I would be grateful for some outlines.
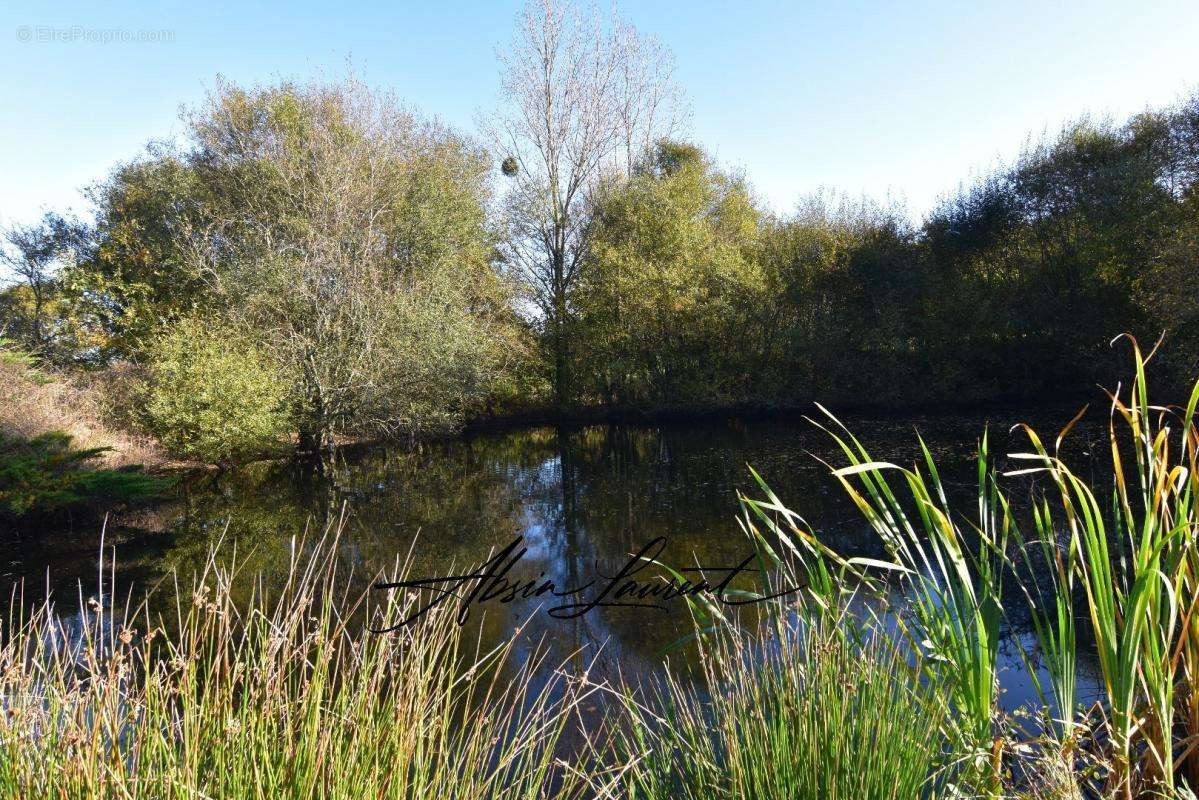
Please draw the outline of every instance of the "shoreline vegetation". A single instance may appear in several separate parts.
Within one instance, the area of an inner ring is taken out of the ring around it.
[[[0,523],[16,520],[36,522],[44,517],[150,503],[166,490],[170,482],[163,474],[172,466],[161,448],[149,436],[126,433],[106,414],[103,394],[70,378],[41,369],[29,354],[8,347],[0,340],[0,443]]]
[[[175,601],[161,618],[109,581],[70,616],[51,599],[31,610],[13,602],[0,641],[0,788],[7,797],[344,797],[726,799],[749,797],[814,797],[849,800],[970,797],[1081,800],[1088,798],[1191,798],[1199,779],[1199,440],[1199,382],[1182,408],[1152,404],[1141,354],[1134,343],[1134,376],[1125,388],[1110,395],[1110,446],[1115,478],[1109,486],[1090,486],[1056,455],[1076,420],[1048,438],[1027,427],[1028,452],[1008,454],[1002,473],[983,433],[979,441],[977,508],[950,507],[930,452],[909,466],[878,462],[833,416],[817,421],[844,453],[827,474],[853,500],[890,555],[885,559],[845,559],[817,536],[760,478],[756,496],[742,495],[741,528],[768,569],[750,596],[769,597],[781,586],[805,585],[802,594],[762,601],[756,622],[730,622],[711,598],[692,598],[699,672],[667,671],[644,685],[592,681],[585,665],[511,660],[518,636],[485,653],[463,639],[452,604],[436,604],[409,626],[374,636],[366,628],[409,616],[426,601],[418,591],[360,592],[352,587],[380,578],[395,585],[410,573],[403,562],[383,576],[358,576],[339,556],[337,527],[315,540],[296,540],[283,584],[270,584],[212,556],[198,574],[158,584]],[[1033,615],[1034,644],[1019,644],[1041,704],[1004,713],[998,699],[1002,621],[1017,603]],[[1077,696],[1077,655],[1095,647],[1102,681],[1095,701]],[[1016,511],[1012,497],[1032,492],[1032,515]],[[1016,583],[1018,601],[1002,588]]]
[[[134,512],[161,499],[175,481],[192,474],[242,467],[258,461],[309,460],[319,468],[319,455],[297,452],[297,436],[262,445],[258,453],[243,452],[236,461],[214,463],[173,453],[127,417],[129,408],[114,407],[107,371],[87,374],[41,367],[33,356],[0,339],[0,368],[4,385],[0,395],[0,518],[28,529],[68,513],[86,524],[110,513]],[[411,447],[448,439],[541,426],[564,428],[600,424],[669,425],[703,424],[723,420],[803,420],[816,408],[809,403],[798,406],[741,405],[700,410],[684,410],[593,407],[561,409],[550,404],[468,417],[455,429],[397,440],[386,436],[333,436],[330,444],[347,453],[393,444]],[[838,406],[844,418],[886,419],[918,417],[932,421],[944,414],[1007,412],[1028,407],[1028,401],[1013,397],[978,401],[899,404],[843,403]],[[42,470],[27,471],[25,462],[32,453],[37,460],[64,461],[65,472],[87,479],[130,473],[153,479],[133,482],[129,491],[110,490],[61,495],[61,480],[44,480],[50,475]],[[1078,404],[1064,397],[1034,405],[1039,414],[1055,409],[1068,416]]]
[[[0,289],[0,327],[9,361],[24,360],[62,386],[50,427],[87,449],[92,430],[111,447],[100,461],[229,465],[286,450],[318,458],[344,442],[417,441],[504,419],[664,418],[826,407],[887,409],[1067,402],[1121,375],[1111,337],[1127,332],[1147,342],[1167,335],[1154,375],[1167,392],[1182,394],[1199,368],[1196,255],[1199,238],[1199,93],[1121,121],[1083,117],[1026,146],[1020,156],[959,188],[918,222],[901,206],[827,193],[802,199],[786,214],[763,206],[748,176],[726,168],[687,134],[685,104],[668,49],[626,24],[565,4],[533,3],[520,15],[512,44],[501,51],[500,101],[474,135],[445,126],[352,77],[241,86],[219,79],[204,102],[182,112],[180,136],[149,145],[88,188],[89,219],[57,215],[6,230],[0,251],[11,281]],[[21,438],[26,405],[0,407],[0,427]]]

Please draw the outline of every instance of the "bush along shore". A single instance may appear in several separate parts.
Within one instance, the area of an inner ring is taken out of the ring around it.
[[[175,580],[170,614],[118,605],[111,585],[68,617],[49,602],[30,611],[14,603],[0,641],[0,788],[5,797],[440,798],[889,798],[1189,798],[1199,784],[1199,472],[1198,383],[1182,407],[1153,405],[1136,343],[1135,372],[1127,386],[1109,395],[1112,483],[1092,486],[1058,457],[1072,424],[1049,438],[1027,429],[1027,450],[1009,455],[1001,472],[983,434],[979,445],[977,505],[951,508],[931,454],[908,466],[880,462],[831,415],[820,422],[845,456],[830,472],[886,546],[887,558],[844,558],[828,546],[766,486],[742,500],[741,526],[767,565],[759,597],[802,584],[804,592],[762,603],[757,621],[730,621],[719,604],[694,599],[699,671],[666,671],[646,685],[595,683],[568,665],[513,658],[512,639],[487,653],[464,640],[450,604],[437,605],[413,625],[375,636],[365,630],[405,616],[419,599],[409,591],[358,593],[338,554],[336,529],[317,542],[298,543],[282,585],[269,585],[214,558],[193,581]],[[1004,618],[1020,608],[1033,616],[1036,642],[1024,661],[1043,705],[1008,713],[1000,709],[998,664]],[[1079,656],[1092,653],[1100,671],[1100,696],[1084,700],[1079,693]],[[1012,493],[1032,486],[1032,510],[1017,512]]]

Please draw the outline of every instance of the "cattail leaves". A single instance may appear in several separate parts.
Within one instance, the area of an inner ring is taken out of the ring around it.
[[[1071,418],[1054,439],[1052,453],[1031,426],[1013,428],[1026,437],[1032,449],[1007,456],[1014,468],[999,473],[992,460],[988,433],[981,438],[977,459],[977,512],[973,520],[951,506],[930,449],[920,440],[920,461],[909,468],[872,459],[860,442],[827,410],[818,425],[829,434],[849,463],[829,470],[893,556],[895,564],[842,560],[813,539],[803,539],[811,551],[845,567],[898,574],[906,589],[903,603],[892,608],[913,645],[928,652],[922,667],[951,698],[965,749],[976,752],[974,781],[985,794],[996,795],[1007,776],[1004,767],[1005,732],[998,706],[998,646],[1004,614],[1004,576],[1013,574],[1027,606],[1058,716],[1038,741],[1043,751],[1069,766],[1076,762],[1085,730],[1092,750],[1087,757],[1105,765],[1097,785],[1104,794],[1128,798],[1194,788],[1199,780],[1199,517],[1195,504],[1199,435],[1193,421],[1199,398],[1198,383],[1183,409],[1150,404],[1145,357],[1132,337],[1134,377],[1127,391],[1112,391],[1108,439],[1112,471],[1110,493],[1075,474],[1061,455],[1064,440],[1083,418],[1086,408]],[[1095,715],[1078,706],[1078,657],[1084,622],[1099,669],[1103,699]],[[1033,478],[1034,497],[1022,519],[1031,519],[1032,537],[1022,534],[1005,482],[1017,477]],[[773,495],[767,508],[793,520]],[[1026,655],[1031,680],[1043,691],[1035,670]],[[1174,438],[1171,425],[1181,425],[1181,434]]]

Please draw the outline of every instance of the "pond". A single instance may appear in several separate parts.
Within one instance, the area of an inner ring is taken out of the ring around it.
[[[282,581],[294,542],[343,519],[340,553],[356,574],[368,579],[411,553],[413,576],[440,576],[479,562],[520,535],[528,551],[513,575],[552,580],[557,587],[579,586],[598,572],[614,572],[653,538],[666,538],[661,560],[670,565],[737,565],[753,550],[738,526],[738,490],[760,497],[747,466],[757,469],[784,502],[803,515],[821,538],[841,553],[878,553],[877,540],[820,462],[844,464],[828,436],[804,419],[786,418],[643,426],[601,425],[572,428],[541,427],[475,434],[412,448],[376,448],[340,455],[323,475],[315,476],[287,463],[263,463],[222,474],[183,479],[167,503],[109,525],[105,535],[119,591],[139,592],[175,569],[186,576],[196,569],[213,543],[246,562],[245,569]],[[471,627],[485,643],[509,640],[518,629],[517,658],[525,658],[541,642],[551,649],[550,663],[571,659],[607,675],[642,676],[659,672],[668,652],[691,628],[685,605],[678,601],[667,611],[603,607],[570,621],[546,614],[544,599],[474,608]],[[3,591],[23,579],[26,603],[51,591],[64,614],[96,591],[99,526],[91,523],[7,538],[0,564]],[[968,515],[977,507],[973,458],[987,417],[940,416],[847,422],[876,458],[908,465],[919,457],[916,429],[929,441],[955,505]],[[1013,602],[1005,651],[1004,706],[1014,707],[1033,698],[1016,642],[1030,643],[1027,621]],[[1019,434],[1008,430],[1022,414],[988,414],[994,453],[1025,449]],[[1095,423],[1077,428],[1069,454],[1086,470],[1103,430]],[[1054,435],[1072,413],[1039,412],[1037,428]],[[1080,687],[1094,686],[1094,665],[1082,658]]]

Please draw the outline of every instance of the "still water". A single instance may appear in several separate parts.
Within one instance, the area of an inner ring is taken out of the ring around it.
[[[413,448],[380,448],[341,455],[324,475],[314,476],[288,464],[264,463],[222,474],[186,478],[162,506],[110,523],[104,538],[109,557],[115,553],[116,586],[137,593],[175,570],[186,576],[196,569],[214,542],[246,562],[246,569],[281,581],[296,538],[342,520],[341,556],[365,581],[411,553],[414,576],[441,576],[481,561],[520,535],[529,551],[513,575],[551,580],[559,587],[577,586],[601,572],[613,573],[652,538],[666,537],[662,561],[676,566],[738,564],[753,550],[737,525],[737,490],[760,496],[747,467],[756,468],[783,501],[803,516],[823,540],[842,553],[879,555],[876,538],[844,496],[821,459],[837,467],[844,462],[827,435],[805,420],[733,420],[684,425],[536,428],[479,434]],[[551,661],[572,660],[608,675],[645,676],[660,671],[669,651],[692,628],[685,605],[677,600],[667,612],[635,608],[598,608],[573,621],[548,616],[544,601],[530,600],[472,610],[472,629],[487,643],[517,638],[516,657],[524,657],[541,642],[551,648]],[[993,453],[1025,449],[1021,438],[1008,430],[1021,414],[848,421],[875,459],[910,465],[920,456],[915,431],[923,433],[939,463],[947,489],[965,515],[976,507],[976,480],[973,463],[983,425],[989,422]],[[90,523],[5,539],[0,564],[0,590],[24,581],[26,603],[51,593],[63,610],[96,592],[100,526]],[[1012,602],[1008,639],[1005,643],[1004,706],[1014,707],[1033,698],[1016,642],[1030,643],[1026,618]],[[1103,429],[1083,425],[1072,436],[1071,454],[1084,472]],[[1053,434],[1072,414],[1040,413],[1037,427]],[[1082,658],[1080,687],[1093,686],[1093,667]]]

